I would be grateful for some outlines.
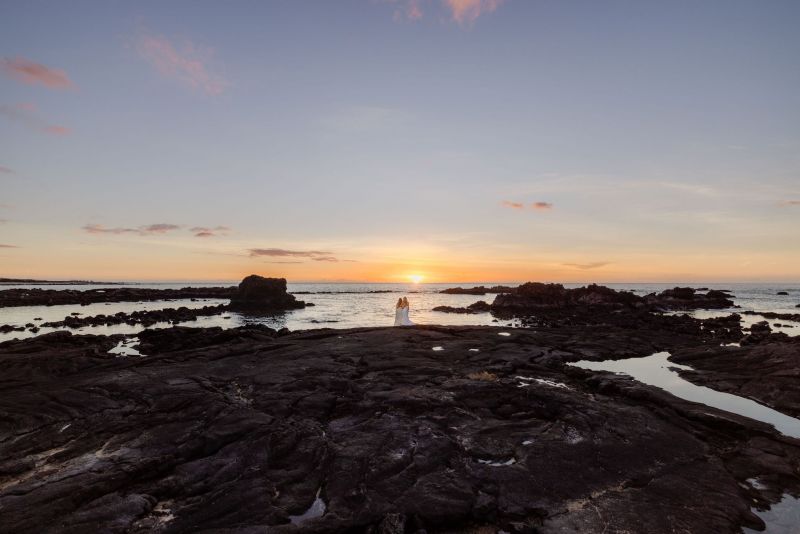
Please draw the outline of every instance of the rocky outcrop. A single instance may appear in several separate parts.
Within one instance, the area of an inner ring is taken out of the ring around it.
[[[670,359],[679,363],[690,365],[695,371],[682,372],[681,375],[694,383],[754,400],[794,417],[800,418],[800,337],[791,337],[783,335],[769,334],[769,329],[761,325],[751,336],[758,335],[758,341],[750,346],[716,346],[710,345],[676,351]]]
[[[5,307],[42,305],[50,306],[55,305],[76,304],[85,305],[102,302],[130,302],[187,299],[229,299],[236,291],[236,287],[212,287],[208,288],[190,287],[179,289],[154,289],[131,287],[118,288],[92,289],[87,290],[23,289],[12,289],[0,290],[0,308]]]
[[[267,328],[151,330],[139,335],[145,357],[115,357],[107,352],[120,338],[59,333],[0,344],[0,488],[1,532],[262,532],[281,533],[384,532],[647,532],[653,534],[684,532],[739,533],[742,526],[764,528],[750,507],[766,507],[786,492],[800,489],[797,472],[800,442],[776,434],[769,426],[679,399],[624,377],[563,366],[564,361],[623,354],[642,355],[653,349],[654,336],[587,327],[532,331],[474,327],[416,327],[407,329],[383,328],[279,333]],[[747,479],[769,480],[768,486],[747,483]],[[797,378],[784,387],[797,391]]]
[[[509,293],[515,291],[514,287],[498,285],[499,286],[493,286],[488,288],[484,286],[478,286],[470,288],[466,288],[458,287],[445,289],[440,291],[441,294],[456,294],[481,295],[503,293]]]
[[[676,287],[657,294],[653,293],[644,297],[645,302],[652,307],[667,310],[723,309],[733,307],[734,303],[727,291],[712,290],[702,293],[690,287]]]
[[[501,294],[497,296],[492,304],[492,311],[516,311],[550,309],[561,309],[575,307],[633,308],[642,307],[642,299],[632,293],[623,291],[617,291],[607,287],[594,284],[584,287],[572,289],[567,289],[561,284],[547,284],[535,282],[529,282],[520,286],[512,293]]]
[[[93,327],[102,325],[109,326],[121,324],[135,325],[140,324],[145,327],[149,327],[159,323],[175,323],[193,321],[202,316],[211,316],[221,314],[227,310],[226,304],[216,306],[206,306],[194,309],[185,307],[160,309],[161,310],[140,310],[129,313],[121,312],[111,315],[100,314],[100,315],[84,317],[74,316],[65,317],[64,320],[42,323],[39,327],[68,328],[80,328],[89,326]]]
[[[486,301],[478,301],[465,307],[438,306],[433,308],[433,311],[448,313],[470,314],[490,312],[491,307]]]
[[[236,293],[231,296],[230,309],[243,312],[272,312],[284,310],[303,308],[307,305],[287,292],[287,283],[285,278],[267,278],[256,275],[250,275],[243,279],[239,285]]]

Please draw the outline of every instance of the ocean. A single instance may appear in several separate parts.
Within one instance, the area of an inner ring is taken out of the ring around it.
[[[410,303],[410,314],[413,321],[422,324],[455,325],[494,325],[513,328],[516,322],[495,320],[489,313],[459,314],[436,312],[432,308],[443,305],[463,307],[479,300],[493,301],[495,294],[482,296],[441,294],[440,290],[457,286],[466,287],[498,285],[503,282],[479,282],[466,284],[449,284],[319,283],[288,283],[288,292],[297,294],[297,298],[315,304],[315,306],[271,316],[246,316],[231,312],[181,323],[180,326],[201,327],[217,326],[227,328],[257,323],[278,329],[286,327],[292,330],[388,326],[393,324],[395,303],[400,296],[407,296]],[[630,290],[641,295],[679,286],[703,287],[732,290],[737,308],[691,312],[695,316],[703,318],[750,310],[757,312],[800,313],[800,283],[759,283],[693,284],[677,283],[655,284],[616,284],[604,284],[617,290]],[[20,326],[62,320],[74,312],[86,316],[179,307],[198,308],[210,305],[224,304],[228,300],[204,299],[193,302],[189,300],[107,303],[84,305],[35,306],[0,308],[0,325]],[[42,328],[36,335],[26,330],[0,334],[0,342],[12,339],[20,339],[57,330],[67,330],[82,334],[134,334],[143,329],[141,325],[122,325],[74,328]],[[32,285],[2,285],[0,289],[25,288],[64,289],[80,290],[125,287],[118,285]],[[233,281],[229,283],[151,283],[135,283],[138,288],[170,288],[236,285]],[[785,332],[790,335],[800,335],[800,324],[782,320],[770,320],[770,324],[779,323],[787,326],[773,327],[773,331]],[[764,319],[760,316],[744,315],[742,321],[745,326]],[[159,323],[149,328],[163,328],[171,325]],[[567,287],[580,287],[586,284],[563,284]]]

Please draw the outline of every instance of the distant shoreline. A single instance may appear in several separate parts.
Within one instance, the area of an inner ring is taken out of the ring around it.
[[[108,282],[76,280],[46,280],[26,279],[0,278],[0,285],[73,285],[139,285],[139,282]]]

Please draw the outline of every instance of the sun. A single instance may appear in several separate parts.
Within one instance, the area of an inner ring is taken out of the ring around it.
[[[419,274],[411,274],[407,276],[410,281],[415,284],[418,284],[422,282],[424,278],[425,277]]]

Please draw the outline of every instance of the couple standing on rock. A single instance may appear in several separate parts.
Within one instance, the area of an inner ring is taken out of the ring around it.
[[[404,326],[415,325],[409,318],[409,303],[407,297],[403,297],[398,300],[396,306],[395,319],[394,326]]]

